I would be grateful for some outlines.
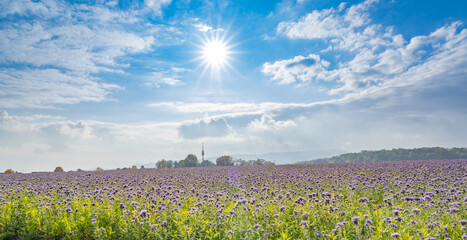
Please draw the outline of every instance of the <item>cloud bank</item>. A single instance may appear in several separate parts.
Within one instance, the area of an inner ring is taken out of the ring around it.
[[[346,9],[341,6],[337,9],[332,8],[319,11],[315,10],[295,22],[281,22],[277,28],[277,33],[291,39],[320,39],[329,46],[321,50],[322,54],[333,52],[335,56],[344,53],[349,56],[349,60],[332,59],[334,64],[330,65],[328,61],[321,56],[314,54],[306,56],[299,55],[293,58],[264,64],[262,70],[271,80],[281,84],[293,84],[299,87],[305,85],[314,85],[318,82],[327,82],[330,86],[326,90],[329,94],[342,96],[356,94],[371,94],[377,92],[388,92],[390,88],[416,85],[420,87],[426,87],[440,81],[442,76],[449,76],[445,81],[462,82],[466,72],[465,66],[467,62],[467,29],[460,29],[461,22],[456,21],[437,29],[428,35],[416,36],[406,41],[401,34],[395,34],[392,26],[385,26],[371,23],[369,10],[376,1],[366,1]],[[306,59],[313,59],[313,64],[299,64]]]

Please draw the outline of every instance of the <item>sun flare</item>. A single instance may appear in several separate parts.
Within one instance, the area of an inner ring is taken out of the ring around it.
[[[219,77],[219,74],[232,67],[230,62],[233,60],[232,55],[235,53],[232,50],[233,45],[230,44],[230,39],[225,39],[225,35],[222,35],[217,32],[217,33],[210,36],[211,37],[205,36],[201,41],[201,45],[198,45],[199,49],[198,53],[199,57],[196,59],[201,61],[200,65],[204,68],[202,76],[210,69],[211,76],[215,76]]]
[[[205,62],[209,65],[213,67],[219,67],[225,64],[227,60],[228,54],[227,48],[225,43],[221,41],[217,40],[213,40],[206,42],[205,45],[202,50],[202,55]]]

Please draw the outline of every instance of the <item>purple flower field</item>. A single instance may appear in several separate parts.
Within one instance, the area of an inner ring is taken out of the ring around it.
[[[417,161],[370,163],[227,167],[123,170],[92,172],[44,173],[8,175],[0,175],[0,239],[467,239],[467,160],[440,160],[436,161]]]

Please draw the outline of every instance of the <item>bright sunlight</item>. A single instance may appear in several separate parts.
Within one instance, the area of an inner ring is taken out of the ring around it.
[[[207,64],[211,67],[218,68],[224,65],[227,61],[228,53],[226,45],[224,42],[217,40],[211,40],[207,42],[206,42],[204,48],[203,46],[202,52],[203,58],[206,64]]]
[[[219,33],[217,33],[204,38],[199,46],[200,51],[199,52],[200,56],[197,59],[201,60],[202,64],[204,67],[203,75],[210,68],[211,74],[218,75],[222,71],[232,67],[230,63],[232,59],[232,54],[234,54],[231,50],[233,45],[229,44],[229,39],[225,39],[225,35],[220,36]]]

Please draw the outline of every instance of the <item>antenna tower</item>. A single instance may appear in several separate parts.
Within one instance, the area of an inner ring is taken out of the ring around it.
[[[204,143],[202,143],[202,161],[204,161],[204,154],[205,156],[204,147]]]

